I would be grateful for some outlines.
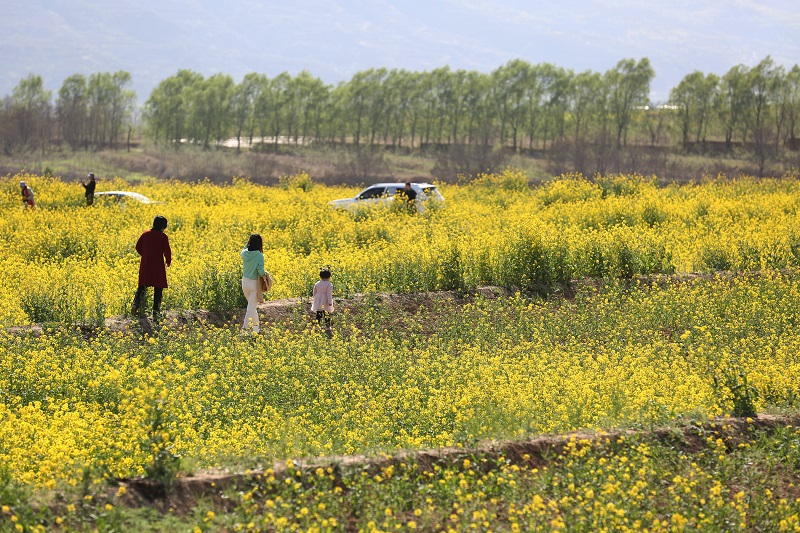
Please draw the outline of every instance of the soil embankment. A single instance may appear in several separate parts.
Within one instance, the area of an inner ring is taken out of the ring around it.
[[[734,449],[740,443],[749,441],[755,431],[768,434],[780,428],[795,427],[800,423],[800,415],[787,416],[781,415],[761,414],[754,418],[721,418],[704,422],[688,422],[684,425],[647,430],[614,429],[609,431],[579,432],[562,435],[546,435],[523,441],[483,443],[471,448],[452,447],[437,449],[402,452],[388,456],[336,456],[305,459],[293,459],[293,468],[311,472],[320,467],[333,467],[334,475],[340,479],[347,472],[364,471],[374,475],[387,467],[405,462],[415,462],[422,470],[431,471],[436,464],[441,466],[458,464],[464,460],[479,457],[487,459],[501,458],[513,465],[539,468],[557,463],[559,456],[571,441],[577,440],[584,444],[602,445],[607,438],[611,443],[623,436],[629,440],[654,441],[666,444],[692,455],[707,447],[707,438],[723,439],[729,449]],[[124,503],[132,507],[152,506],[162,510],[171,509],[175,512],[190,512],[199,501],[220,500],[226,490],[247,490],[265,476],[266,468],[242,472],[214,469],[197,471],[190,476],[177,478],[169,489],[148,479],[132,479],[120,480],[120,484],[126,488]],[[283,461],[277,461],[268,467],[279,482],[293,474]]]

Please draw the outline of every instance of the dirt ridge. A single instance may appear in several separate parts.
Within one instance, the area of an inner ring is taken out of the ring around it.
[[[449,447],[411,451],[400,451],[394,454],[333,456],[292,459],[293,467],[289,468],[285,460],[275,461],[270,467],[237,472],[221,469],[203,469],[191,475],[178,477],[169,487],[144,478],[130,478],[116,481],[126,488],[123,504],[133,507],[150,506],[179,513],[191,510],[202,500],[214,499],[223,503],[222,494],[226,489],[247,490],[258,484],[263,484],[263,478],[270,474],[280,481],[290,476],[298,469],[304,472],[332,466],[337,484],[347,472],[365,470],[372,475],[389,466],[409,461],[416,462],[422,470],[432,470],[434,465],[457,464],[463,459],[478,456],[495,459],[502,458],[516,466],[539,467],[552,464],[571,442],[576,441],[582,445],[616,441],[621,437],[668,443],[689,453],[694,453],[704,448],[708,437],[723,438],[729,451],[734,450],[737,444],[746,440],[755,432],[770,433],[779,428],[800,426],[800,413],[788,415],[762,413],[752,418],[719,418],[703,421],[687,421],[681,425],[642,430],[630,429],[616,429],[572,432],[560,435],[544,435],[522,441],[487,441],[472,447]]]
[[[358,293],[334,297],[334,301],[338,310],[346,310],[359,307],[369,302],[398,307],[408,311],[436,301],[450,301],[456,304],[469,302],[477,297],[492,299],[511,296],[517,293],[527,297],[538,297],[548,299],[573,299],[580,290],[585,288],[600,289],[608,280],[601,278],[586,278],[557,283],[539,284],[526,288],[485,285],[462,291],[447,290],[412,293],[383,292],[379,293]],[[703,280],[771,276],[776,272],[786,275],[796,272],[788,269],[777,271],[750,271],[746,272],[720,271],[713,273],[690,273],[639,275],[628,279],[614,280],[648,286],[678,283],[691,283]],[[240,308],[228,313],[218,313],[205,309],[183,310],[171,310],[163,313],[162,326],[177,326],[200,322],[221,326],[243,320],[245,308]],[[258,305],[259,315],[266,324],[283,322],[299,311],[310,315],[310,296],[268,300]],[[114,332],[126,331],[134,328],[152,336],[156,331],[150,318],[122,315],[107,318],[102,326],[74,325],[88,333],[104,328]],[[61,327],[61,324],[10,325],[5,328],[7,332],[17,335],[29,333],[40,337],[49,326]]]

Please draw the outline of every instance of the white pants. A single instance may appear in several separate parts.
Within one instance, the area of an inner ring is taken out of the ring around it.
[[[242,290],[248,302],[246,313],[244,319],[243,327],[246,331],[250,326],[254,332],[259,333],[259,319],[257,311],[258,285],[258,280],[246,278],[242,277]]]

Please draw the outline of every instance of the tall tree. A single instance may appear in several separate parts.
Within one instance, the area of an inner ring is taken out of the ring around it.
[[[546,145],[547,126],[542,127],[543,122],[549,120],[545,106],[546,96],[545,96],[548,73],[546,64],[537,64],[529,67],[525,73],[522,84],[523,103],[518,112],[520,114],[519,121],[527,130],[528,148],[532,150],[540,132],[544,130],[543,141]]]
[[[84,140],[85,123],[87,118],[87,85],[86,78],[80,74],[74,74],[65,79],[60,89],[56,107],[59,126],[63,139],[74,149],[80,146]]]
[[[387,93],[383,139],[384,144],[390,144],[394,146],[402,146],[403,142],[410,103],[410,84],[411,76],[408,71],[394,69],[389,71],[384,82],[384,86]]]
[[[328,133],[329,142],[334,143],[345,144],[349,135],[351,134],[348,105],[350,89],[348,83],[344,82],[340,82],[331,90],[330,97],[330,105],[326,113]]]
[[[22,79],[12,92],[11,101],[11,112],[16,131],[17,137],[22,145],[37,145],[43,149],[49,139],[50,104],[52,93],[44,89],[43,81],[41,75],[29,74],[26,78]]]
[[[274,109],[278,104],[275,100],[273,92],[273,80],[270,80],[266,75],[260,74],[252,81],[260,87],[254,97],[253,114],[249,134],[252,143],[256,133],[260,140],[259,146],[265,149],[268,139],[272,135],[273,127],[273,115]]]
[[[731,151],[733,137],[738,129],[743,130],[742,139],[744,143],[747,124],[747,115],[750,109],[753,96],[749,86],[749,69],[743,65],[738,65],[733,67],[722,77],[719,91],[715,105],[716,114],[723,128],[727,150]]]
[[[190,70],[182,69],[172,76],[161,81],[151,93],[149,98],[145,104],[145,120],[156,143],[161,136],[177,150],[183,140],[192,138],[189,129],[189,116],[191,111],[192,95],[196,92],[193,88],[203,82],[203,75]]]
[[[407,80],[408,98],[408,110],[407,115],[408,127],[410,135],[410,147],[415,147],[418,129],[421,125],[421,122],[424,115],[424,97],[427,83],[425,74],[416,72],[409,73],[409,79]],[[420,134],[420,143],[422,142]]]
[[[263,107],[268,110],[270,129],[274,150],[277,151],[280,144],[284,137],[288,136],[288,129],[286,123],[292,120],[291,112],[288,108],[291,103],[292,80],[291,76],[288,72],[284,72],[270,80],[268,89],[265,94],[266,101],[263,103]],[[286,115],[290,115],[288,119]]]
[[[131,74],[125,71],[117,71],[111,75],[111,86],[109,120],[110,120],[110,140],[113,146],[119,141],[120,134],[124,126],[130,123],[131,117],[136,101],[136,94],[133,90],[129,88],[132,82]]]
[[[249,73],[243,77],[242,83],[235,86],[231,95],[231,120],[237,142],[237,153],[241,151],[241,139],[247,125],[252,122],[255,110],[255,102],[262,87],[259,81],[260,75],[255,73]],[[252,135],[249,143],[252,143]]]
[[[611,108],[616,126],[616,139],[618,148],[627,143],[627,131],[633,115],[644,108],[649,103],[650,84],[655,74],[648,58],[642,58],[637,62],[633,59],[625,59],[618,62],[615,68],[606,73],[606,83],[608,84]]]
[[[95,73],[90,76],[87,89],[88,111],[88,131],[90,142],[97,146],[103,146],[109,142],[110,132],[110,106],[112,86],[111,81],[111,75],[108,73]]]
[[[750,121],[749,128],[753,135],[754,150],[759,167],[759,176],[763,175],[767,161],[773,156],[776,149],[780,132],[780,121],[776,122],[775,127],[770,128],[767,123],[769,116],[769,108],[775,106],[777,97],[780,93],[780,87],[783,77],[783,69],[779,66],[768,56],[749,71],[749,84],[752,95],[752,111],[747,115]],[[772,140],[774,136],[774,147]]]
[[[520,129],[524,122],[527,104],[530,99],[530,93],[526,90],[535,78],[531,76],[531,65],[525,61],[516,59],[499,68],[492,72],[492,87],[493,97],[500,123],[500,144],[505,146],[505,131],[507,125],[511,130],[512,149],[517,151]]]
[[[127,88],[131,83],[131,75],[125,71],[118,71],[112,74],[105,72],[92,74],[89,78],[87,87],[88,119],[89,136],[92,143],[98,146],[112,145],[117,142],[123,125],[130,120],[130,116],[136,99],[135,92]]]
[[[470,70],[467,76],[466,82],[465,107],[467,111],[465,133],[468,144],[481,144],[485,146],[489,145],[494,135],[494,106],[490,103],[489,95],[490,75]]]
[[[383,111],[383,103],[382,84],[387,74],[386,69],[381,68],[357,72],[347,84],[348,93],[347,104],[347,109],[351,118],[353,139],[356,146],[360,145],[362,136],[369,134],[369,144],[373,144],[380,125],[380,118]]]
[[[204,148],[208,148],[214,139],[217,149],[223,140],[228,137],[230,120],[231,98],[235,84],[231,76],[218,73],[199,83],[192,95],[192,110],[193,124],[198,134],[197,139],[201,140]]]
[[[298,143],[301,137],[304,144],[312,140],[319,140],[322,127],[321,123],[323,114],[329,95],[329,88],[320,79],[313,76],[307,71],[303,70],[295,77],[294,84],[299,110],[299,121],[295,133],[294,143]]]
[[[571,120],[574,129],[573,132],[574,141],[577,145],[582,142],[584,134],[588,127],[587,122],[590,122],[592,112],[597,94],[599,94],[604,85],[602,75],[591,71],[584,71],[572,78],[568,92],[570,103],[569,107]]]
[[[547,63],[539,65],[538,70],[541,104],[544,117],[544,126],[542,138],[544,149],[549,139],[553,141],[564,136],[565,132],[565,116],[567,112],[568,100],[568,92],[572,75],[571,71]]]
[[[794,65],[791,70],[787,73],[786,79],[784,100],[786,103],[786,127],[785,144],[792,149],[796,150],[800,148],[800,143],[797,142],[798,138],[798,128],[800,128],[800,66]]]
[[[767,116],[768,106],[773,103],[776,96],[778,86],[778,82],[783,75],[783,69],[779,66],[768,56],[749,71],[748,76],[750,89],[753,95],[752,100],[753,108],[753,112],[749,117],[752,122],[753,129],[759,129],[768,118]]]
[[[670,104],[677,106],[683,145],[684,149],[688,148],[690,140],[690,134],[694,133],[694,142],[699,142],[704,136],[717,93],[719,84],[719,78],[713,74],[704,75],[701,71],[695,71],[683,78],[677,86],[670,91]]]
[[[420,81],[420,103],[422,110],[421,115],[422,125],[424,132],[422,141],[423,145],[430,145],[432,141],[436,136],[435,128],[437,121],[439,97],[437,93],[439,89],[437,78],[443,77],[444,73],[444,69],[439,69],[432,72],[423,72]]]

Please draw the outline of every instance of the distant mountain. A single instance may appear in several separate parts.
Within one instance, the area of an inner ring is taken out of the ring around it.
[[[186,67],[207,76],[219,72],[231,74],[238,83],[247,72],[261,72],[273,77],[284,70],[294,74],[304,69],[330,84],[349,79],[356,71],[378,67],[423,71],[443,66],[488,72],[516,57],[534,63],[547,62],[575,70],[607,71],[623,58],[649,57],[657,73],[651,91],[654,100],[663,100],[682,77],[695,70],[722,74],[738,63],[753,65],[768,55],[790,68],[800,57],[800,11],[795,0],[706,0],[700,3],[693,0],[568,0],[560,2],[532,2],[520,0],[298,0],[290,2],[244,0],[3,0],[0,4],[0,96],[10,94],[14,86],[29,73],[41,74],[54,95],[68,75],[125,70],[131,73],[140,103],[146,100],[156,83]]]

